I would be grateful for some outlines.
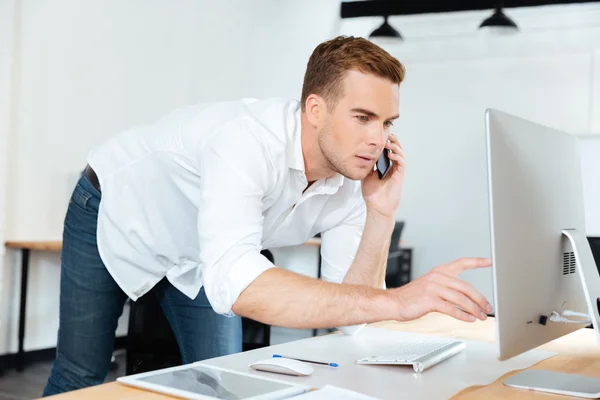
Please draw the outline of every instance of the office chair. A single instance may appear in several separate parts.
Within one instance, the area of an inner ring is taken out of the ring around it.
[[[174,334],[161,308],[156,293],[152,290],[135,302],[131,301],[130,308],[126,352],[126,375],[145,372],[175,366],[182,364],[181,354]]]
[[[385,282],[386,280],[386,286],[390,288],[394,287],[398,287],[410,282],[411,276],[411,270],[412,252],[408,249],[400,249],[400,241],[402,232],[405,225],[405,221],[396,221],[393,229],[387,261]],[[321,279],[321,264],[322,260],[319,253],[318,263],[319,262],[317,278]],[[321,237],[320,233],[314,236],[317,237]]]
[[[386,287],[391,288],[399,287],[411,281],[411,262],[412,254],[410,249],[401,249],[400,242],[402,232],[405,225],[404,221],[396,221],[392,235],[387,262],[385,281],[386,281]]]
[[[266,324],[247,318],[242,318],[243,341],[242,346],[243,351],[246,351],[269,346],[270,344],[270,325]],[[274,255],[268,250],[260,251],[270,262],[274,264]]]

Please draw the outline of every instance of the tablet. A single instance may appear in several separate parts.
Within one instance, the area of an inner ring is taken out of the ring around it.
[[[197,362],[190,364],[117,378],[118,382],[131,386],[187,399],[204,400],[224,399],[231,400],[269,400],[282,399],[306,392],[310,390],[309,386],[297,384],[246,373],[239,372]]]

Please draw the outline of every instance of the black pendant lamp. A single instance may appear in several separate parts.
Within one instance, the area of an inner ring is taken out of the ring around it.
[[[388,22],[388,15],[384,16],[384,21],[382,25],[376,29],[369,35],[369,39],[379,41],[399,42],[403,40],[401,34],[391,26]]]
[[[509,33],[513,33],[518,31],[518,27],[515,22],[508,17],[503,11],[501,2],[496,7],[494,13],[490,17],[486,19],[480,24],[479,29],[485,29],[494,30],[500,32]]]

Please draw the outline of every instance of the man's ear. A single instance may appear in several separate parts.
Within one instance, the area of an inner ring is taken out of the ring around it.
[[[312,94],[307,97],[305,104],[305,108],[306,116],[309,122],[313,127],[317,128],[321,127],[325,118],[327,111],[326,103],[323,98],[316,94]]]

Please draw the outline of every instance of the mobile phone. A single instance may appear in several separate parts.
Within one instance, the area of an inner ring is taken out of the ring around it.
[[[388,154],[388,149],[384,148],[383,152],[381,154],[376,163],[376,168],[380,179],[383,179],[387,174],[391,168],[392,164],[392,162],[389,157]]]

